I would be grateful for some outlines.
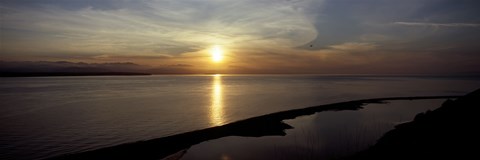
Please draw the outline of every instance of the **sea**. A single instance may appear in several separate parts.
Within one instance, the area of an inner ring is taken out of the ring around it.
[[[13,159],[19,160],[43,159],[61,155],[82,152],[120,144],[158,138],[190,131],[221,125],[240,120],[275,112],[352,100],[384,97],[462,95],[480,88],[480,77],[426,76],[371,75],[247,75],[203,74],[199,75],[106,76],[50,77],[10,77],[0,78],[0,159],[7,160]],[[283,143],[267,143],[262,141],[277,142],[277,137],[262,139],[239,137],[229,137],[203,143],[192,147],[182,159],[220,159],[225,156],[237,155],[230,159],[260,159],[282,157],[320,154],[335,158],[337,154],[351,153],[371,145],[383,133],[400,123],[413,119],[414,114],[439,107],[443,100],[429,100],[414,102],[395,102],[384,104],[367,105],[365,111],[326,112],[286,121],[296,128],[286,132],[291,138]],[[249,152],[259,152],[256,157],[243,157],[247,154],[238,151]],[[283,150],[289,150],[290,155],[285,156]],[[314,151],[306,153],[304,147]],[[345,147],[350,145],[349,149],[338,150]],[[365,116],[366,113],[377,116]],[[227,148],[221,144],[230,144]],[[323,149],[324,153],[316,152]],[[359,115],[368,118],[358,118]]]

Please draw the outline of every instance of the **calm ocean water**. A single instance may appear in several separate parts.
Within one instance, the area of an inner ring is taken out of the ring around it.
[[[397,96],[448,95],[462,95],[480,87],[480,79],[473,78],[397,77],[367,76],[272,75],[158,75],[154,76],[116,76],[94,77],[46,77],[24,78],[0,78],[0,159],[40,159],[68,153],[72,153],[125,143],[156,138],[179,133],[223,124],[251,117],[279,111],[355,99]],[[382,115],[388,111],[378,112]]]

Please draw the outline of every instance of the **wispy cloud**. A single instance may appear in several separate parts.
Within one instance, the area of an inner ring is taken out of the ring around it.
[[[437,23],[419,22],[395,22],[392,24],[406,26],[430,27],[437,27],[435,28],[442,27],[480,27],[480,23]]]
[[[306,2],[280,2],[273,0],[256,1],[250,0],[234,2],[230,1],[210,0],[201,1],[195,0],[184,0],[180,1],[172,0],[143,0],[130,3],[120,3],[110,2],[117,5],[88,6],[89,4],[79,5],[84,7],[72,9],[60,3],[47,4],[23,7],[2,5],[2,15],[0,19],[2,23],[2,38],[7,42],[1,47],[4,52],[33,52],[37,51],[52,52],[65,52],[111,54],[161,54],[178,55],[183,53],[199,51],[215,44],[225,45],[234,48],[268,48],[272,46],[291,47],[305,43],[313,39],[316,33],[315,29],[304,15],[300,13],[296,7],[300,5],[307,5]],[[20,47],[28,43],[29,47]]]
[[[348,42],[350,43],[346,43],[335,45],[330,46],[330,48],[337,50],[346,51],[370,51],[376,48],[376,45],[374,44],[368,43],[364,43]]]
[[[2,60],[33,61],[46,60],[96,63],[126,61],[146,65],[168,67],[172,64],[183,64],[195,66],[182,68],[194,68],[200,73],[208,72],[211,67],[208,50],[212,45],[222,45],[225,51],[225,66],[235,66],[238,72],[286,72],[294,73],[300,70],[315,73],[326,71],[347,73],[349,68],[356,69],[363,65],[375,70],[384,66],[402,62],[406,64],[417,63],[411,68],[419,68],[438,59],[447,62],[455,55],[466,55],[457,61],[462,64],[461,60],[478,62],[480,56],[474,56],[480,49],[476,43],[480,34],[478,16],[480,12],[480,1],[436,0],[398,1],[372,0],[355,1],[349,0],[245,0],[239,1],[221,0],[47,0],[0,0],[0,38],[1,42],[0,53]],[[439,53],[450,53],[443,57],[413,58],[425,52],[432,52]],[[409,60],[401,61],[403,56],[391,57],[393,55],[405,55]],[[439,69],[435,65],[432,70]]]

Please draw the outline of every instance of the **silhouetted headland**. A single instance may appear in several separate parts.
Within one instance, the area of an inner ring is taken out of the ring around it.
[[[480,135],[478,130],[480,121],[479,117],[480,97],[480,89],[455,100],[448,100],[443,103],[441,107],[433,111],[418,114],[412,122],[397,125],[394,130],[388,132],[373,146],[367,150],[356,155],[350,159],[443,159],[478,159],[478,154],[477,147],[479,143],[478,136]]]
[[[152,75],[148,73],[127,72],[0,72],[0,77],[42,77],[61,76],[125,76],[144,75]]]
[[[427,97],[402,97],[382,98],[358,100],[310,107],[279,112],[251,118],[231,123],[221,126],[214,127],[155,139],[130,143],[74,154],[65,155],[52,158],[50,159],[140,159],[147,160],[160,159],[189,148],[193,145],[206,141],[220,138],[230,136],[256,137],[267,136],[286,136],[285,130],[294,128],[283,122],[283,120],[292,119],[300,116],[311,115],[318,112],[327,111],[357,110],[362,108],[363,105],[371,103],[382,103],[387,100],[405,100],[428,99],[439,99],[456,98],[459,96],[429,96]]]

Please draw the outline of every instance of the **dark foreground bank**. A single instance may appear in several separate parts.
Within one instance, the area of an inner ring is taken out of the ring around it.
[[[371,148],[351,158],[352,159],[477,159],[480,157],[478,153],[479,135],[479,123],[480,89],[471,93],[456,100],[446,100],[441,107],[433,111],[418,114],[413,121],[399,125],[393,130],[388,132]]]
[[[309,115],[319,112],[326,111],[356,110],[361,109],[363,105],[371,103],[381,103],[387,100],[405,100],[428,99],[437,99],[456,98],[459,96],[432,96],[428,97],[401,97],[385,98],[358,100],[310,107],[306,108],[284,111],[247,119],[220,126],[179,134],[161,138],[144,141],[135,142],[86,152],[55,157],[50,159],[145,159],[160,159],[189,148],[193,145],[206,141],[220,138],[230,136],[256,137],[267,136],[282,136],[286,135],[285,130],[293,128],[287,124],[283,123],[283,120],[292,119],[300,116]]]

